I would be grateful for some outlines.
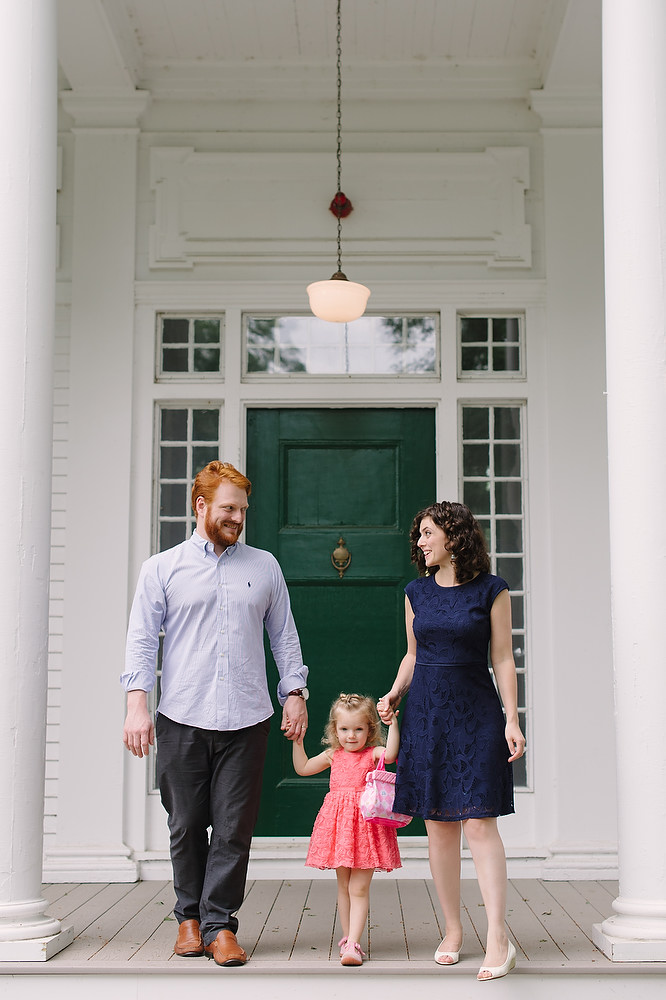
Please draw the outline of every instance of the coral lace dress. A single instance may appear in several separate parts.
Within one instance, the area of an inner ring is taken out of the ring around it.
[[[340,867],[389,871],[401,867],[400,857],[395,829],[367,822],[360,813],[359,800],[365,785],[366,775],[376,767],[372,747],[353,752],[337,749],[332,758],[329,790],[316,817],[306,860],[306,866],[322,869],[335,869]]]

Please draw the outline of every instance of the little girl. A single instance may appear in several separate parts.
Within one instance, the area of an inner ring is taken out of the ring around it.
[[[371,698],[356,694],[341,694],[331,706],[328,722],[322,742],[329,749],[309,759],[301,743],[292,741],[294,767],[299,776],[313,775],[331,767],[330,788],[315,821],[305,865],[322,869],[336,869],[338,891],[338,910],[344,936],[339,943],[342,966],[360,966],[364,955],[359,943],[367,920],[370,884],[375,870],[390,871],[401,866],[395,829],[367,822],[360,812],[359,801],[368,771],[372,771],[385,749],[381,745],[381,725],[375,703]],[[389,730],[384,762],[391,763],[398,757],[399,733],[396,715],[387,718]]]

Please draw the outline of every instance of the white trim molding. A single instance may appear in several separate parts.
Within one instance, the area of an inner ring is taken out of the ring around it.
[[[526,222],[525,194],[530,185],[529,150],[525,147],[488,147],[480,153],[349,153],[345,159],[345,182],[362,208],[345,222],[345,259],[381,262],[483,262],[490,268],[531,268],[531,227]],[[196,264],[229,263],[244,259],[259,263],[279,261],[294,264],[330,259],[331,229],[327,197],[322,198],[322,180],[331,164],[327,153],[198,152],[192,147],[152,147],[150,155],[150,187],[155,193],[155,221],[150,230],[150,269],[192,269]]]
[[[43,870],[43,881],[54,883],[87,882],[111,882],[115,883],[134,882],[141,878],[140,865],[132,856],[129,848],[121,844],[117,849],[91,847],[51,847],[45,852]]]

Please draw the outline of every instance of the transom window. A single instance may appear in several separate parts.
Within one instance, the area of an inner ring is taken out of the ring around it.
[[[156,375],[158,381],[164,381],[178,379],[196,380],[219,379],[222,372],[222,348],[223,322],[221,316],[201,315],[188,316],[168,314],[161,314],[157,316],[158,334],[157,368]]]
[[[437,375],[439,370],[438,336],[439,332],[439,315],[400,315],[388,316],[366,315],[351,323],[329,323],[308,315],[291,315],[287,316],[246,314],[244,318],[244,378],[288,375],[305,376],[309,375],[394,376],[418,377]]]
[[[458,377],[463,380],[491,377],[497,379],[524,378],[523,318],[519,316],[485,316],[466,314],[458,314]]]
[[[518,706],[520,722],[524,733],[527,722],[526,665],[525,508],[525,483],[523,453],[523,406],[514,404],[461,404],[460,470],[463,500],[476,516],[484,531],[491,559],[492,571],[507,581],[511,600],[513,647],[518,683]],[[516,786],[525,786],[527,782],[525,757],[514,763],[514,779]]]

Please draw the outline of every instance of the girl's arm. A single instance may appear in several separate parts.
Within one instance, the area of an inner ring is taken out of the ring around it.
[[[292,741],[292,757],[294,769],[298,775],[303,776],[313,775],[321,772],[331,766],[331,751],[327,750],[312,758],[308,758],[302,743]]]
[[[505,735],[510,754],[509,761],[511,762],[523,756],[526,742],[520,728],[517,707],[517,685],[515,665],[512,648],[510,597],[508,591],[504,590],[496,597],[491,609],[490,618],[491,627],[490,656],[493,669],[506,715]]]
[[[385,763],[389,764],[393,763],[397,759],[399,750],[400,736],[399,728],[396,713],[392,713],[392,718],[389,724],[389,731],[385,751]],[[375,748],[380,750],[380,757],[382,748]]]
[[[377,706],[380,717],[386,724],[390,724],[392,712],[396,708],[410,687],[414,671],[416,656],[416,641],[413,630],[414,613],[408,598],[405,596],[405,622],[407,641],[407,650],[401,662],[391,690],[378,701]]]

